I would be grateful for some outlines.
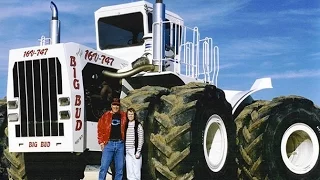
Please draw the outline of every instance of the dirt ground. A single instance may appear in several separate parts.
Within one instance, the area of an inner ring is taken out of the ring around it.
[[[99,170],[99,166],[87,166],[84,173],[85,175],[84,179],[82,180],[97,180],[98,178]],[[106,180],[112,180],[112,176],[108,174],[107,175]]]
[[[89,172],[91,173],[87,173],[85,174],[85,178],[82,180],[97,180],[98,178],[98,176],[99,172]],[[112,176],[108,175],[106,178],[106,180],[112,180]]]

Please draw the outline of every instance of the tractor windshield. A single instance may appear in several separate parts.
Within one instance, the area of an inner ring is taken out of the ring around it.
[[[121,15],[101,18],[98,21],[99,44],[101,50],[108,49],[125,47],[142,45],[143,41],[142,39],[144,34],[143,27],[143,17],[142,13],[139,12],[135,13]]]

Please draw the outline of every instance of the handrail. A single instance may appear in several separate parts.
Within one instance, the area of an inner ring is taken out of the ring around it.
[[[153,28],[156,26],[164,29],[164,32],[161,32],[155,35],[157,39],[164,39],[160,44],[160,53],[166,46],[170,47],[169,50],[175,55],[165,57],[165,55],[161,55],[162,59],[153,59],[153,62],[159,62],[159,72],[166,71],[172,71],[176,73],[198,79],[211,84],[215,84],[217,86],[218,82],[219,64],[219,49],[217,46],[213,46],[213,42],[212,38],[207,37],[203,39],[200,38],[200,33],[198,27],[190,28],[186,26],[175,23],[171,21],[165,21],[161,22],[157,22],[153,23]]]

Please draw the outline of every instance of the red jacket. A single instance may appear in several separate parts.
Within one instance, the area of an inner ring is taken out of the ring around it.
[[[101,117],[98,122],[97,128],[98,140],[98,144],[104,143],[105,145],[109,141],[111,129],[112,114],[113,115],[112,111],[106,111]],[[126,113],[121,111],[120,110],[121,118],[121,136],[123,141],[125,137],[125,130],[127,118],[126,117]]]

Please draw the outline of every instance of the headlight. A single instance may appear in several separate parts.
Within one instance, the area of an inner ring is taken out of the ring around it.
[[[69,111],[60,111],[59,113],[61,121],[62,120],[70,119],[70,116]]]
[[[59,105],[62,106],[66,106],[70,105],[70,99],[67,97],[63,97],[59,98]]]
[[[12,113],[14,114],[8,114],[8,121],[11,122],[17,122],[19,118],[19,117],[17,113]]]
[[[8,101],[7,103],[8,109],[14,109],[18,108],[18,101],[16,100],[12,101]]]

